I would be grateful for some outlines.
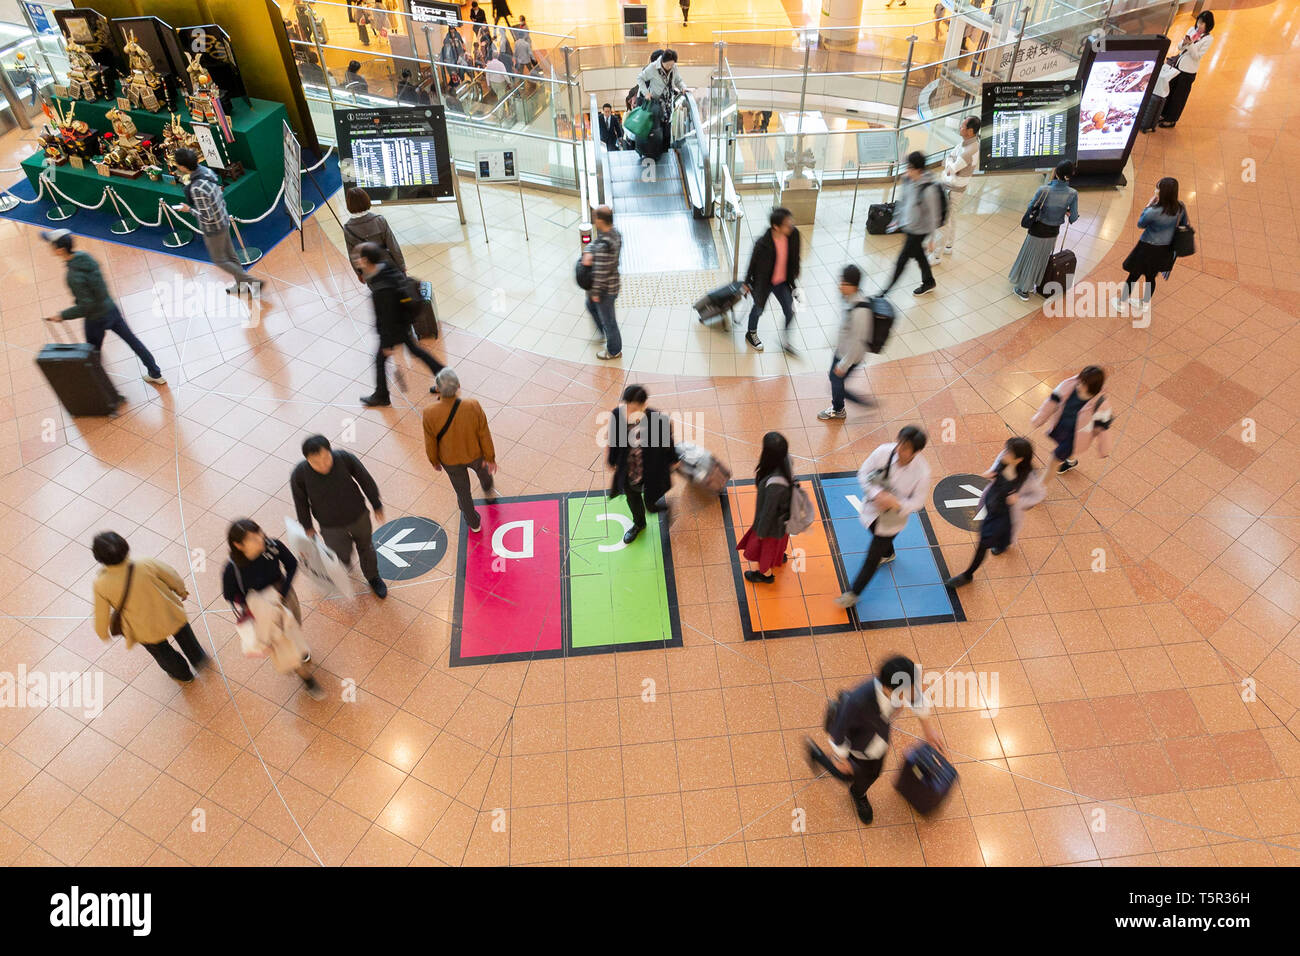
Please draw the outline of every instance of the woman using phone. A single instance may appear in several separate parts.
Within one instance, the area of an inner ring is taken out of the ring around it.
[[[1205,11],[1197,16],[1194,26],[1188,30],[1171,62],[1179,72],[1171,81],[1159,124],[1163,128],[1173,128],[1181,116],[1199,69],[1199,64],[1211,45],[1215,19],[1211,12]]]
[[[1158,181],[1156,190],[1140,215],[1137,224],[1144,230],[1139,240],[1121,265],[1127,272],[1124,293],[1114,299],[1112,304],[1116,312],[1121,312],[1128,307],[1133,296],[1135,282],[1141,277],[1144,281],[1141,293],[1142,308],[1147,308],[1152,298],[1156,274],[1169,272],[1174,263],[1173,240],[1179,223],[1185,219],[1185,212],[1178,198],[1179,185],[1176,178],[1166,177]]]

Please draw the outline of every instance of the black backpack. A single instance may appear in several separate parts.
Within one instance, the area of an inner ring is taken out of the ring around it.
[[[594,262],[591,266],[583,263],[583,256],[580,256],[575,266],[575,280],[578,287],[584,291],[588,291],[592,289],[594,285]]]
[[[869,353],[878,354],[882,351],[892,330],[896,315],[894,308],[888,300],[880,296],[861,299],[855,307],[867,307],[872,315],[866,346]]]
[[[939,226],[946,224],[949,213],[949,202],[948,189],[942,184],[936,182],[928,185],[933,185],[937,190],[940,201],[940,209]]]

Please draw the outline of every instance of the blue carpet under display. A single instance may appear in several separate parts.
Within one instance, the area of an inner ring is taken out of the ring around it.
[[[198,236],[185,245],[174,249],[165,247],[162,240],[170,234],[170,229],[141,227],[126,235],[115,234],[110,229],[118,220],[107,204],[96,211],[78,209],[71,218],[56,222],[47,219],[45,213],[52,205],[46,198],[37,203],[25,202],[0,215],[6,218],[29,224],[42,229],[67,228],[77,235],[200,261],[207,261],[208,257],[203,243]],[[281,201],[273,213],[259,222],[239,227],[246,246],[259,248],[265,254],[294,232],[293,224]],[[325,201],[342,187],[337,157],[332,151],[324,165],[303,178],[302,195],[304,203],[315,202],[315,211],[320,211]],[[24,202],[35,198],[35,191],[25,177],[7,190]]]

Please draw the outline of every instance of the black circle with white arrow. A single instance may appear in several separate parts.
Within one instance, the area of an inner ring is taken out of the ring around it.
[[[420,516],[407,516],[387,522],[374,532],[373,540],[381,565],[381,577],[387,580],[405,580],[421,576],[436,567],[447,550],[448,539],[445,530],[436,522]]]
[[[935,508],[945,520],[956,527],[970,531],[978,530],[985,516],[985,512],[980,506],[980,498],[989,483],[988,478],[971,474],[957,474],[945,477],[936,485],[933,497]]]

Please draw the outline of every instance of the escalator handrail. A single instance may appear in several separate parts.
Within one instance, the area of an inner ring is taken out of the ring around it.
[[[713,203],[713,188],[708,141],[697,102],[691,92],[688,90],[680,94],[686,99],[691,128],[686,135],[695,137],[699,152],[698,172],[702,179],[701,187],[702,209],[711,211]],[[692,171],[684,163],[682,167],[685,175],[691,175]]]

